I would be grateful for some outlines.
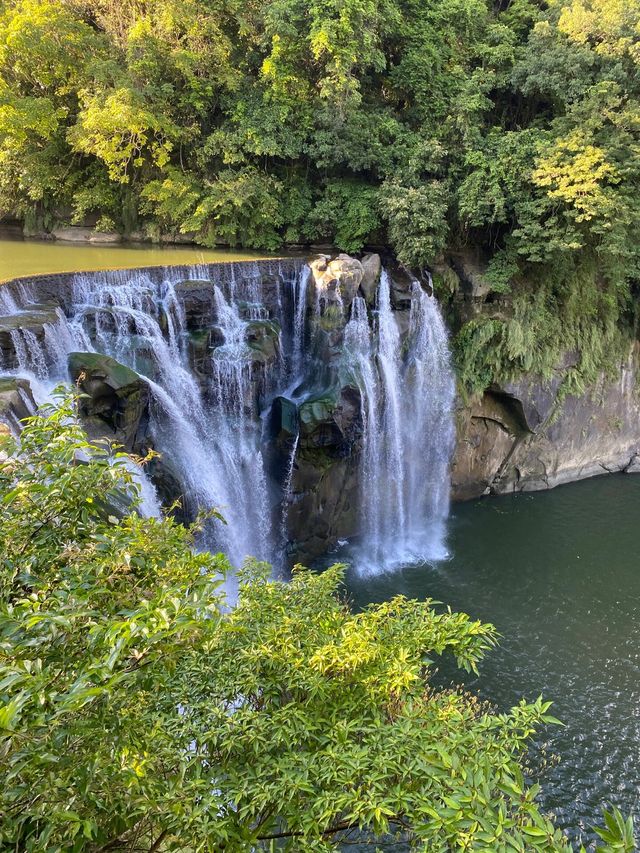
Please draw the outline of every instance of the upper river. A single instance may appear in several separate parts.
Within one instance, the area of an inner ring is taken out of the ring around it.
[[[133,268],[145,266],[161,266],[198,264],[268,257],[263,253],[247,252],[236,250],[208,249],[192,246],[153,246],[146,244],[108,245],[79,245],[71,242],[5,239],[0,234],[0,282],[17,277],[51,273]]]
[[[416,598],[430,597],[496,625],[502,636],[500,644],[481,664],[479,679],[466,679],[466,684],[503,709],[517,703],[522,696],[532,700],[541,694],[554,702],[552,711],[566,726],[546,729],[543,738],[549,752],[559,759],[542,773],[543,805],[558,817],[558,823],[575,838],[582,831],[584,839],[595,822],[601,823],[601,806],[613,804],[640,821],[640,527],[640,476],[611,475],[568,485],[548,492],[486,499],[454,506],[449,522],[448,559],[433,565],[412,566],[391,573],[361,576],[352,571],[348,577],[349,591],[356,607],[400,594]],[[463,680],[457,670],[444,668],[438,678]]]

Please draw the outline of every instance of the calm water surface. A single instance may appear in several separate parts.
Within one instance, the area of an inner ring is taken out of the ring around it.
[[[17,277],[36,274],[98,270],[117,268],[133,268],[143,266],[179,265],[263,258],[268,255],[232,250],[210,250],[197,247],[166,247],[145,245],[89,245],[49,241],[0,239],[0,282]]]
[[[640,476],[615,475],[568,485],[546,493],[486,499],[453,507],[448,545],[451,558],[436,565],[412,566],[388,575],[362,577],[351,571],[347,581],[356,606],[384,600],[399,592],[410,597],[431,597],[495,624],[502,635],[501,645],[482,662],[479,678],[466,682],[501,707],[510,707],[523,696],[534,700],[540,693],[555,703],[552,711],[567,727],[546,729],[545,738],[552,752],[560,755],[560,763],[544,771],[544,806],[555,813],[559,822],[574,837],[599,821],[602,804],[613,803],[640,822]],[[440,674],[450,681],[453,671]]]

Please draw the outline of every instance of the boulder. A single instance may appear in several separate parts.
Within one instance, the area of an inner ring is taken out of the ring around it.
[[[197,242],[197,232],[191,232],[183,233],[179,232],[160,233],[159,242],[163,244],[188,245],[191,245]]]
[[[20,422],[34,414],[36,410],[36,405],[29,382],[25,379],[11,376],[6,377],[0,377],[0,422],[12,429],[17,430],[20,426]]]
[[[122,235],[117,232],[109,232],[93,231],[89,238],[89,242],[92,244],[114,244],[121,243],[123,239]]]
[[[61,227],[52,230],[51,234],[54,239],[65,242],[88,243],[93,230],[92,228],[79,226],[70,226],[66,227]]]
[[[101,232],[89,227],[75,226],[68,226],[55,229],[51,232],[53,237],[57,240],[65,242],[105,244],[110,244],[122,242],[122,235],[116,232]]]
[[[382,268],[380,255],[376,254],[367,254],[361,259],[361,264],[363,271],[363,277],[360,286],[363,295],[367,303],[370,307],[374,306],[376,298],[377,288]]]
[[[139,374],[108,356],[97,353],[74,352],[69,354],[68,363],[70,377],[83,394],[79,401],[78,411],[90,439],[108,438],[123,446],[128,452],[143,453],[148,436],[150,391],[148,385]]]
[[[273,363],[279,358],[280,350],[280,330],[279,325],[276,321],[263,319],[259,320],[254,320],[248,323],[246,331],[246,341],[254,354],[254,360],[264,364]]]
[[[364,277],[364,270],[360,261],[345,254],[340,254],[336,259],[330,259],[325,255],[321,255],[309,263],[312,275],[316,296],[325,302],[326,306],[335,305],[342,305],[344,316],[348,316],[348,310]]]
[[[214,293],[212,281],[202,280],[185,280],[175,284],[175,292],[184,310],[187,327],[192,330],[198,330],[210,327],[215,324]]]
[[[349,445],[361,435],[362,428],[361,417],[361,401],[359,388],[351,385],[346,385],[341,388],[321,392],[307,398],[299,407],[300,435],[302,444],[308,447],[330,447],[340,450]]]

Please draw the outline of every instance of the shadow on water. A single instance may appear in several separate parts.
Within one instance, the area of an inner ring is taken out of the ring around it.
[[[600,818],[602,805],[613,804],[640,821],[640,546],[640,477],[614,475],[565,486],[551,492],[486,499],[454,507],[450,520],[448,561],[403,567],[392,573],[362,576],[350,569],[346,583],[356,608],[400,594],[418,598],[430,597],[496,625],[502,636],[500,646],[483,661],[478,679],[467,679],[466,684],[503,709],[515,704],[522,696],[532,700],[541,694],[554,702],[553,712],[566,727],[544,731],[546,750],[559,756],[559,763],[546,768],[542,777],[544,805],[571,836],[591,836],[590,829]],[[454,668],[444,663],[437,677],[447,682],[463,679]]]

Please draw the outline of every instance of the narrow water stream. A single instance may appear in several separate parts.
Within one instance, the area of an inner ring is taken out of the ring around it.
[[[602,805],[613,804],[640,821],[640,540],[640,477],[615,475],[563,486],[551,492],[486,499],[453,507],[449,531],[449,559],[436,564],[415,566],[376,576],[349,573],[348,588],[356,606],[387,599],[397,593],[420,598],[429,596],[495,624],[502,635],[501,645],[484,660],[478,679],[467,679],[467,684],[501,707],[509,707],[523,696],[532,700],[541,694],[554,702],[553,713],[565,723],[565,728],[551,728],[543,734],[550,752],[559,755],[559,763],[547,769],[542,778],[545,807],[556,814],[560,825],[574,837],[599,821]],[[462,679],[454,669],[439,672],[440,680]]]

